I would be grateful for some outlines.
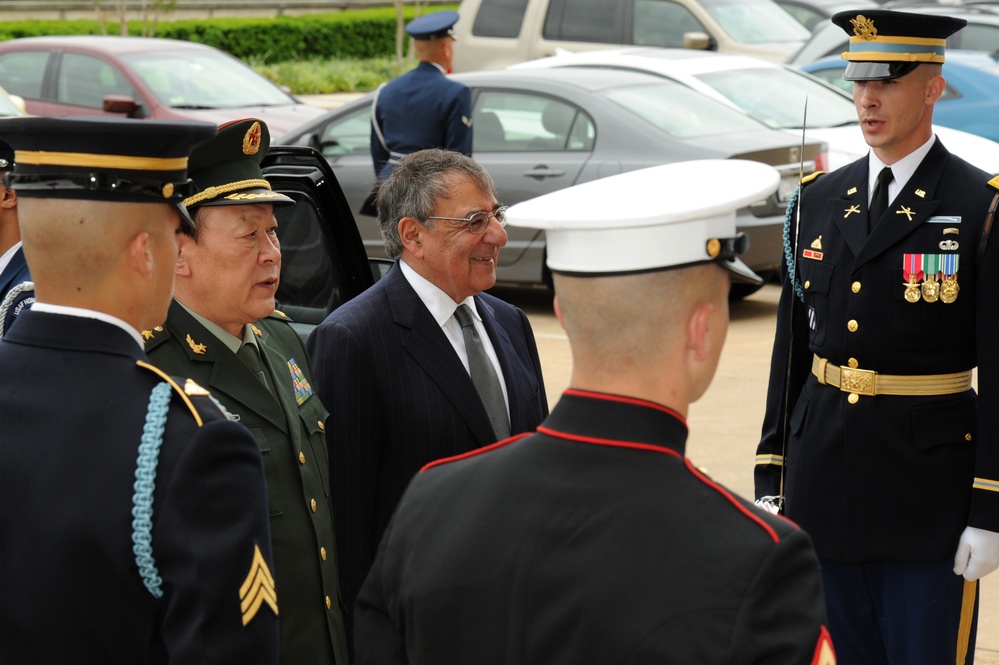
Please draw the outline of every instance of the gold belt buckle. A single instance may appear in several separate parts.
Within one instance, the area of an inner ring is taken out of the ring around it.
[[[840,390],[845,392],[868,396],[875,396],[875,379],[877,372],[871,370],[859,369],[842,366],[840,366]]]

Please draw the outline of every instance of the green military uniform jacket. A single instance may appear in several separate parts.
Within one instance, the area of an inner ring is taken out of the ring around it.
[[[304,345],[284,314],[277,311],[252,325],[264,369],[276,395],[268,391],[244,362],[177,302],[172,302],[165,325],[143,333],[150,362],[169,373],[190,377],[210,390],[228,412],[253,433],[263,454],[272,533],[276,586],[280,609],[280,662],[284,665],[344,664],[348,662],[342,610],[339,598],[335,539],[328,478],[328,461],[324,431],[328,412],[313,390],[314,382]]]

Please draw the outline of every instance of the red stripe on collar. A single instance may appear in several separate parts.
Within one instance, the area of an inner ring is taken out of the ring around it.
[[[526,432],[509,438],[468,452],[453,456],[439,459],[426,464],[420,469],[420,474],[434,467],[461,460],[477,456],[513,443],[533,433],[531,432]]]
[[[636,398],[581,390],[569,388],[564,391],[564,394],[594,399],[631,404],[655,409],[673,416],[686,426],[686,420],[682,415],[666,406],[653,402]]]

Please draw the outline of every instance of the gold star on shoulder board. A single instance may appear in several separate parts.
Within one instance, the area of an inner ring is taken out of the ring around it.
[[[194,341],[189,333],[186,337],[187,342],[194,353],[200,355],[205,355],[207,348],[207,346],[203,344],[199,344]]]
[[[239,590],[243,626],[247,625],[257,614],[265,602],[277,616],[278,612],[277,598],[274,579],[269,567],[260,550],[259,546],[255,544],[253,558],[247,575]]]

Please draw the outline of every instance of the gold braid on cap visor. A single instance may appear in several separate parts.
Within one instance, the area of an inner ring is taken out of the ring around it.
[[[183,200],[183,205],[189,208],[202,202],[208,200],[213,199],[221,195],[245,189],[254,188],[263,188],[268,190],[272,189],[269,183],[266,179],[249,179],[221,185],[209,187],[202,191]]]

